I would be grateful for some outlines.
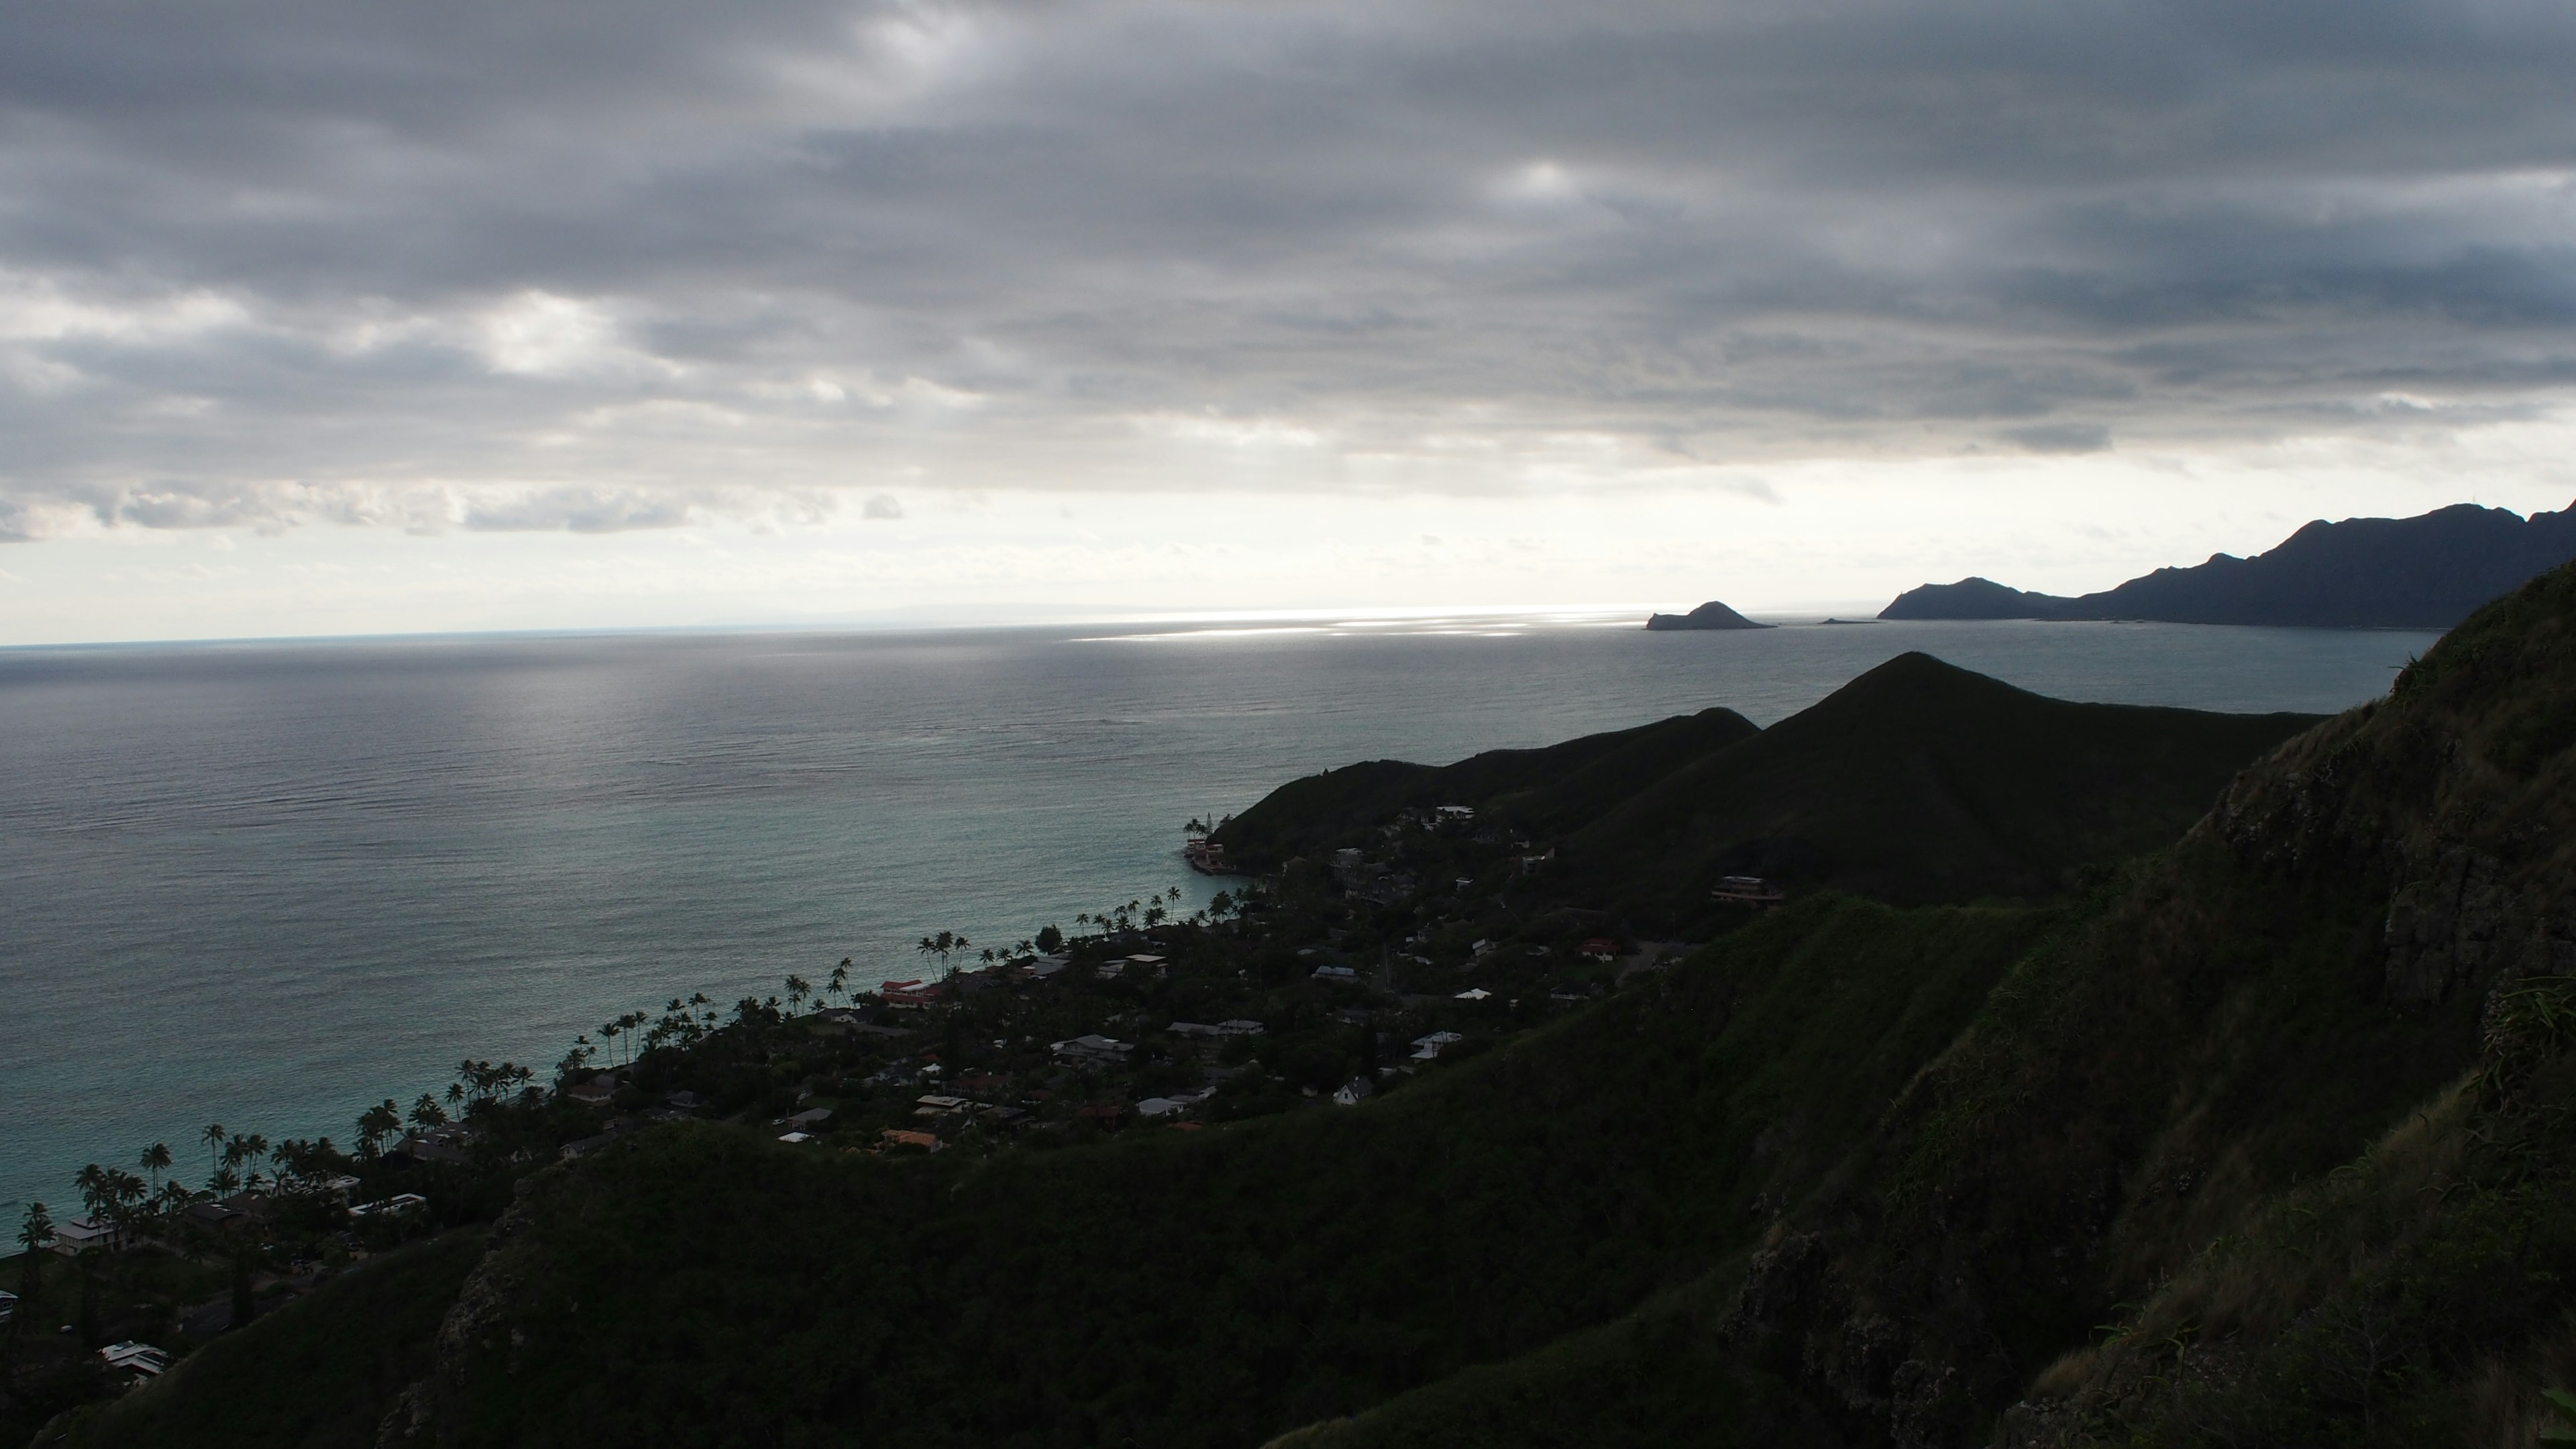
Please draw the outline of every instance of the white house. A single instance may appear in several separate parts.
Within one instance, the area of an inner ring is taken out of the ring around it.
[[[80,1217],[53,1224],[53,1251],[68,1257],[90,1248],[105,1248],[114,1246],[116,1234],[113,1227],[90,1217]]]

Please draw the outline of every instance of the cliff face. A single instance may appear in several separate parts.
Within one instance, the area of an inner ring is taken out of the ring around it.
[[[2108,590],[2073,598],[2023,592],[1980,578],[1910,590],[1881,611],[1883,619],[2126,619],[2194,623],[2327,627],[2449,629],[2481,605],[2576,556],[2576,509],[2524,518],[2509,511],[2462,504],[2407,519],[2372,518],[2311,522],[2277,547],[2250,559],[2218,554],[2197,567],[2161,569]]]

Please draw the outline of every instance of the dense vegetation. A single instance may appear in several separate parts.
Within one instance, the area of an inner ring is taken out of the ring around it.
[[[813,1015],[748,1001],[729,1022],[670,1026],[614,1084],[637,1125],[560,1164],[514,1155],[508,1206],[460,1292],[445,1267],[349,1278],[214,1345],[165,1380],[59,1432],[86,1444],[191,1442],[190,1406],[273,1393],[292,1374],[328,1408],[275,1433],[384,1415],[385,1444],[730,1443],[1256,1444],[2455,1445],[2533,1442],[2547,1387],[2576,1379],[2576,760],[2576,571],[2560,571],[2483,611],[2401,676],[2390,696],[2292,738],[2227,783],[2221,745],[2250,754],[2296,724],[2054,704],[1923,660],[1901,660],[1767,733],[1717,713],[1439,774],[1373,766],[1285,790],[1233,837],[1297,851],[1239,916],[1096,930],[1054,977],[911,1008],[867,1002],[873,1034],[826,1036]],[[1716,938],[1679,961],[1575,967],[1567,938],[1610,931],[1624,952],[1642,908],[1587,871],[1586,843],[1643,839],[1675,881],[1705,882],[1731,848],[1719,823],[1784,821],[1890,900],[1816,890],[1763,917],[1706,917]],[[1072,1066],[1029,1046],[1038,1024],[1148,1021],[1183,1008],[1270,1016],[1263,1038]],[[936,1065],[1043,1107],[1020,1129],[957,1124],[933,1154],[859,1152]],[[1224,1081],[1179,1130],[1077,1112],[1195,1073]],[[632,1108],[675,1086],[740,1096],[731,1121],[644,1122]],[[2116,866],[2099,853],[2160,827],[2191,770],[2212,771],[2213,808]],[[830,1099],[858,1130],[789,1146],[758,1113]],[[1379,1041],[1441,1019],[1468,1028],[1438,1060],[1389,1071]],[[1298,1091],[1349,1072],[1380,1090],[1348,1109]],[[385,1326],[323,1355],[323,1326],[358,1310]],[[394,1400],[425,1321],[445,1310],[433,1359]],[[1112,973],[1112,956],[1149,943],[1163,970]],[[1994,896],[2037,898],[1903,905],[1908,890]],[[453,1266],[471,1252],[444,1239],[412,1262]],[[1470,1004],[1444,993],[1465,979],[1502,988]],[[1473,823],[1423,813],[1430,803],[1475,804]],[[413,1305],[357,1306],[413,1281]]]

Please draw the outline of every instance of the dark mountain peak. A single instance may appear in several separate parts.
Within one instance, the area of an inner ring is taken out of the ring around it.
[[[1858,711],[1881,712],[1923,706],[1949,708],[1966,699],[1982,696],[1995,699],[2035,700],[2039,698],[2004,682],[1948,662],[1922,651],[1907,651],[1868,670],[1803,713],[1811,714]]]
[[[1652,614],[1644,627],[1651,631],[1720,630],[1750,630],[1776,627],[1749,620],[1722,602],[1709,601],[1682,615]]]

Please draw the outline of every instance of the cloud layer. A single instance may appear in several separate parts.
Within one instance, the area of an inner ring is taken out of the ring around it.
[[[801,3],[735,8],[540,0],[406,8],[273,0],[237,5],[15,6],[0,24],[0,537],[29,538],[109,526],[621,531],[720,517],[786,527],[836,511],[899,519],[898,494],[974,488],[1527,491],[1818,457],[2025,455],[2470,427],[2556,410],[2576,372],[2576,11],[2544,3],[1762,3],[1580,6],[1404,0],[1296,5]]]

